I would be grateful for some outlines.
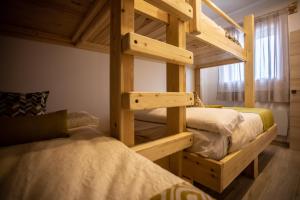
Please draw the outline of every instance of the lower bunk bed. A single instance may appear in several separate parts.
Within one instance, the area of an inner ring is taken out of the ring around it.
[[[6,118],[0,120],[1,130],[5,127],[12,132],[18,130],[17,135],[22,135],[23,144],[20,144],[20,138],[11,138],[4,135],[5,140],[1,141],[0,150],[0,199],[55,199],[59,200],[72,199],[111,199],[109,200],[130,199],[188,199],[188,196],[201,200],[211,200],[210,196],[194,187],[189,183],[165,170],[144,157],[136,153],[119,141],[100,131],[98,119],[85,113],[69,114],[67,122],[65,121],[66,111],[59,112],[50,114],[50,122],[48,114],[36,117],[25,117],[26,126],[22,121],[21,117],[15,120]],[[46,126],[47,137],[41,132],[36,132],[36,130],[46,130],[39,124],[46,124],[52,126]],[[30,131],[34,131],[34,135],[23,135],[29,133]],[[65,134],[57,134],[58,130]],[[18,127],[11,127],[11,123]],[[9,125],[4,125],[5,121]],[[0,130],[2,134],[6,133]],[[36,137],[36,141],[32,140]],[[16,140],[16,144],[12,143]]]
[[[199,110],[204,110],[207,108],[187,108],[187,124],[188,130],[194,134],[194,144],[183,153],[182,176],[191,182],[196,182],[213,190],[220,193],[242,172],[249,166],[251,174],[254,178],[258,175],[258,156],[271,142],[276,136],[276,130],[277,126],[273,121],[272,114],[269,110],[263,109],[254,109],[234,108],[226,109],[222,108],[222,112],[226,110],[223,117],[219,117],[219,122],[223,120],[228,120],[231,111],[234,115],[234,109],[245,113],[240,113],[244,119],[235,129],[230,136],[214,132],[195,129],[197,122],[203,125],[203,123],[194,118],[209,118],[213,116],[210,112],[206,113]],[[136,142],[144,142],[148,140],[156,139],[167,135],[164,123],[166,111],[162,109],[158,109],[148,112],[144,112],[136,115]],[[210,108],[206,110],[213,111],[214,115],[220,112],[220,108]],[[219,127],[219,131],[222,131],[222,123]],[[193,126],[193,128],[188,127]]]
[[[202,157],[197,154],[188,152],[184,152],[183,171],[183,176],[193,182],[195,181],[215,191],[220,193],[242,172],[249,166],[251,171],[250,172],[254,179],[258,176],[258,155],[263,152],[266,148],[275,138],[277,134],[276,132],[277,126],[275,123],[271,128],[259,135],[251,142],[241,149],[235,152],[229,154],[220,161]]]

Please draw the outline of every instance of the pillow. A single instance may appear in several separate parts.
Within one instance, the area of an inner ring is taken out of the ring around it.
[[[27,116],[34,116],[44,114],[46,113],[46,103],[49,93],[49,91],[43,91],[45,92],[25,93],[18,93],[4,92],[0,92],[0,117],[4,116],[8,117]]]
[[[207,131],[220,134],[227,136],[230,136],[240,123],[244,121],[243,115],[235,110],[229,109],[209,108],[191,107],[186,109],[186,127],[190,128]],[[166,114],[166,108],[159,108],[157,109],[135,112],[135,119],[149,122],[160,123],[166,123],[167,119]]]
[[[243,115],[240,113],[236,111],[231,109],[209,108],[204,108],[195,107],[191,108],[188,108],[186,112],[186,121],[187,127],[196,129],[201,130],[210,131],[208,132],[218,133],[225,136],[230,136],[240,123],[244,121]]]
[[[0,146],[5,146],[38,141],[51,139],[63,137],[68,137],[67,130],[67,110],[63,110],[43,115],[35,116],[25,116],[12,118],[4,117],[0,117],[0,135],[1,139],[0,142]]]
[[[68,129],[70,129],[85,126],[93,125],[98,127],[99,125],[99,118],[85,111],[81,111],[79,112],[74,112],[68,113],[68,120],[67,118]]]

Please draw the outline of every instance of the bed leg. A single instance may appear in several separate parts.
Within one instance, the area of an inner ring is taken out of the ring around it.
[[[244,171],[245,174],[250,177],[254,179],[258,176],[258,157],[256,157],[249,165]]]

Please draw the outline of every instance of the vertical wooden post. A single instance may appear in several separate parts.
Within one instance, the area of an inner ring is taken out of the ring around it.
[[[197,93],[201,99],[201,85],[200,83],[201,79],[200,74],[200,70],[199,66],[195,66],[196,68],[194,70],[194,80],[195,78],[194,83],[195,92],[197,92]]]
[[[186,74],[184,65],[179,65],[167,63],[167,92],[186,92]],[[186,44],[186,40],[185,23],[181,21],[177,18],[173,16],[170,16],[170,22],[167,26],[166,35],[166,39],[167,43],[183,48],[185,48]],[[186,130],[186,117],[185,119],[186,107],[176,107],[174,108],[167,108],[167,124],[168,134],[175,134]],[[182,152],[178,152],[178,153],[170,157],[170,170],[179,176],[181,176],[182,160]]]
[[[258,157],[256,157],[243,172],[244,172],[244,174],[254,179],[258,177],[259,174],[258,163],[259,165],[258,161]]]
[[[134,116],[132,112],[127,110],[122,109],[122,94],[125,92],[133,91],[133,73],[134,57],[130,55],[123,54],[121,44],[122,36],[129,32],[134,31],[134,0],[111,0],[111,5],[110,32],[110,127],[112,136],[118,139],[124,143],[129,146],[134,146]]]
[[[255,107],[255,83],[254,62],[254,39],[255,35],[254,31],[254,16],[252,15],[251,15],[244,17],[245,42],[245,48],[244,46],[247,61],[245,63],[245,86],[244,84],[245,90],[245,101],[244,106],[247,107]]]
[[[167,63],[167,92],[186,92],[186,74],[184,65],[179,65]],[[167,27],[166,33],[166,37],[167,43],[183,48],[185,48],[186,42],[185,29],[184,22],[180,21],[176,17],[170,16],[170,23]],[[185,117],[185,107],[177,107],[173,108],[167,108],[167,119],[168,133],[172,134],[181,132],[185,131],[186,126]]]
[[[197,34],[201,32],[200,30],[201,26],[201,16],[200,16],[202,12],[202,1],[200,0],[189,0],[189,4],[193,7],[193,19],[189,21],[189,32],[193,33],[197,33]]]

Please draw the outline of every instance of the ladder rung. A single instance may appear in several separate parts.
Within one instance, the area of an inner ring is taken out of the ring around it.
[[[153,161],[157,160],[164,157],[168,156],[191,146],[193,142],[193,134],[189,132],[182,132],[177,134],[176,134],[153,141],[135,146],[131,148],[131,149],[149,159]]]
[[[189,64],[193,64],[193,53],[185,49],[181,48],[153,39],[131,32],[129,32],[124,36],[122,40],[122,44],[123,52],[132,55],[142,56],[161,60],[170,63],[182,65]]]
[[[154,19],[162,22],[166,24],[169,24],[169,14],[166,12],[158,8],[143,0],[135,0],[134,3],[135,11],[140,14],[144,15],[152,19]]]
[[[189,4],[182,0],[146,0],[146,1],[159,8],[166,11],[167,12],[172,15],[176,16],[180,19],[184,21],[187,21],[193,18],[193,10],[190,4]]]
[[[158,108],[169,107],[177,107],[182,106],[193,105],[194,103],[194,98],[193,93],[177,92],[163,92],[159,93],[141,92],[130,92],[128,93],[124,93],[122,99],[123,108],[125,109],[134,110],[141,110]]]

